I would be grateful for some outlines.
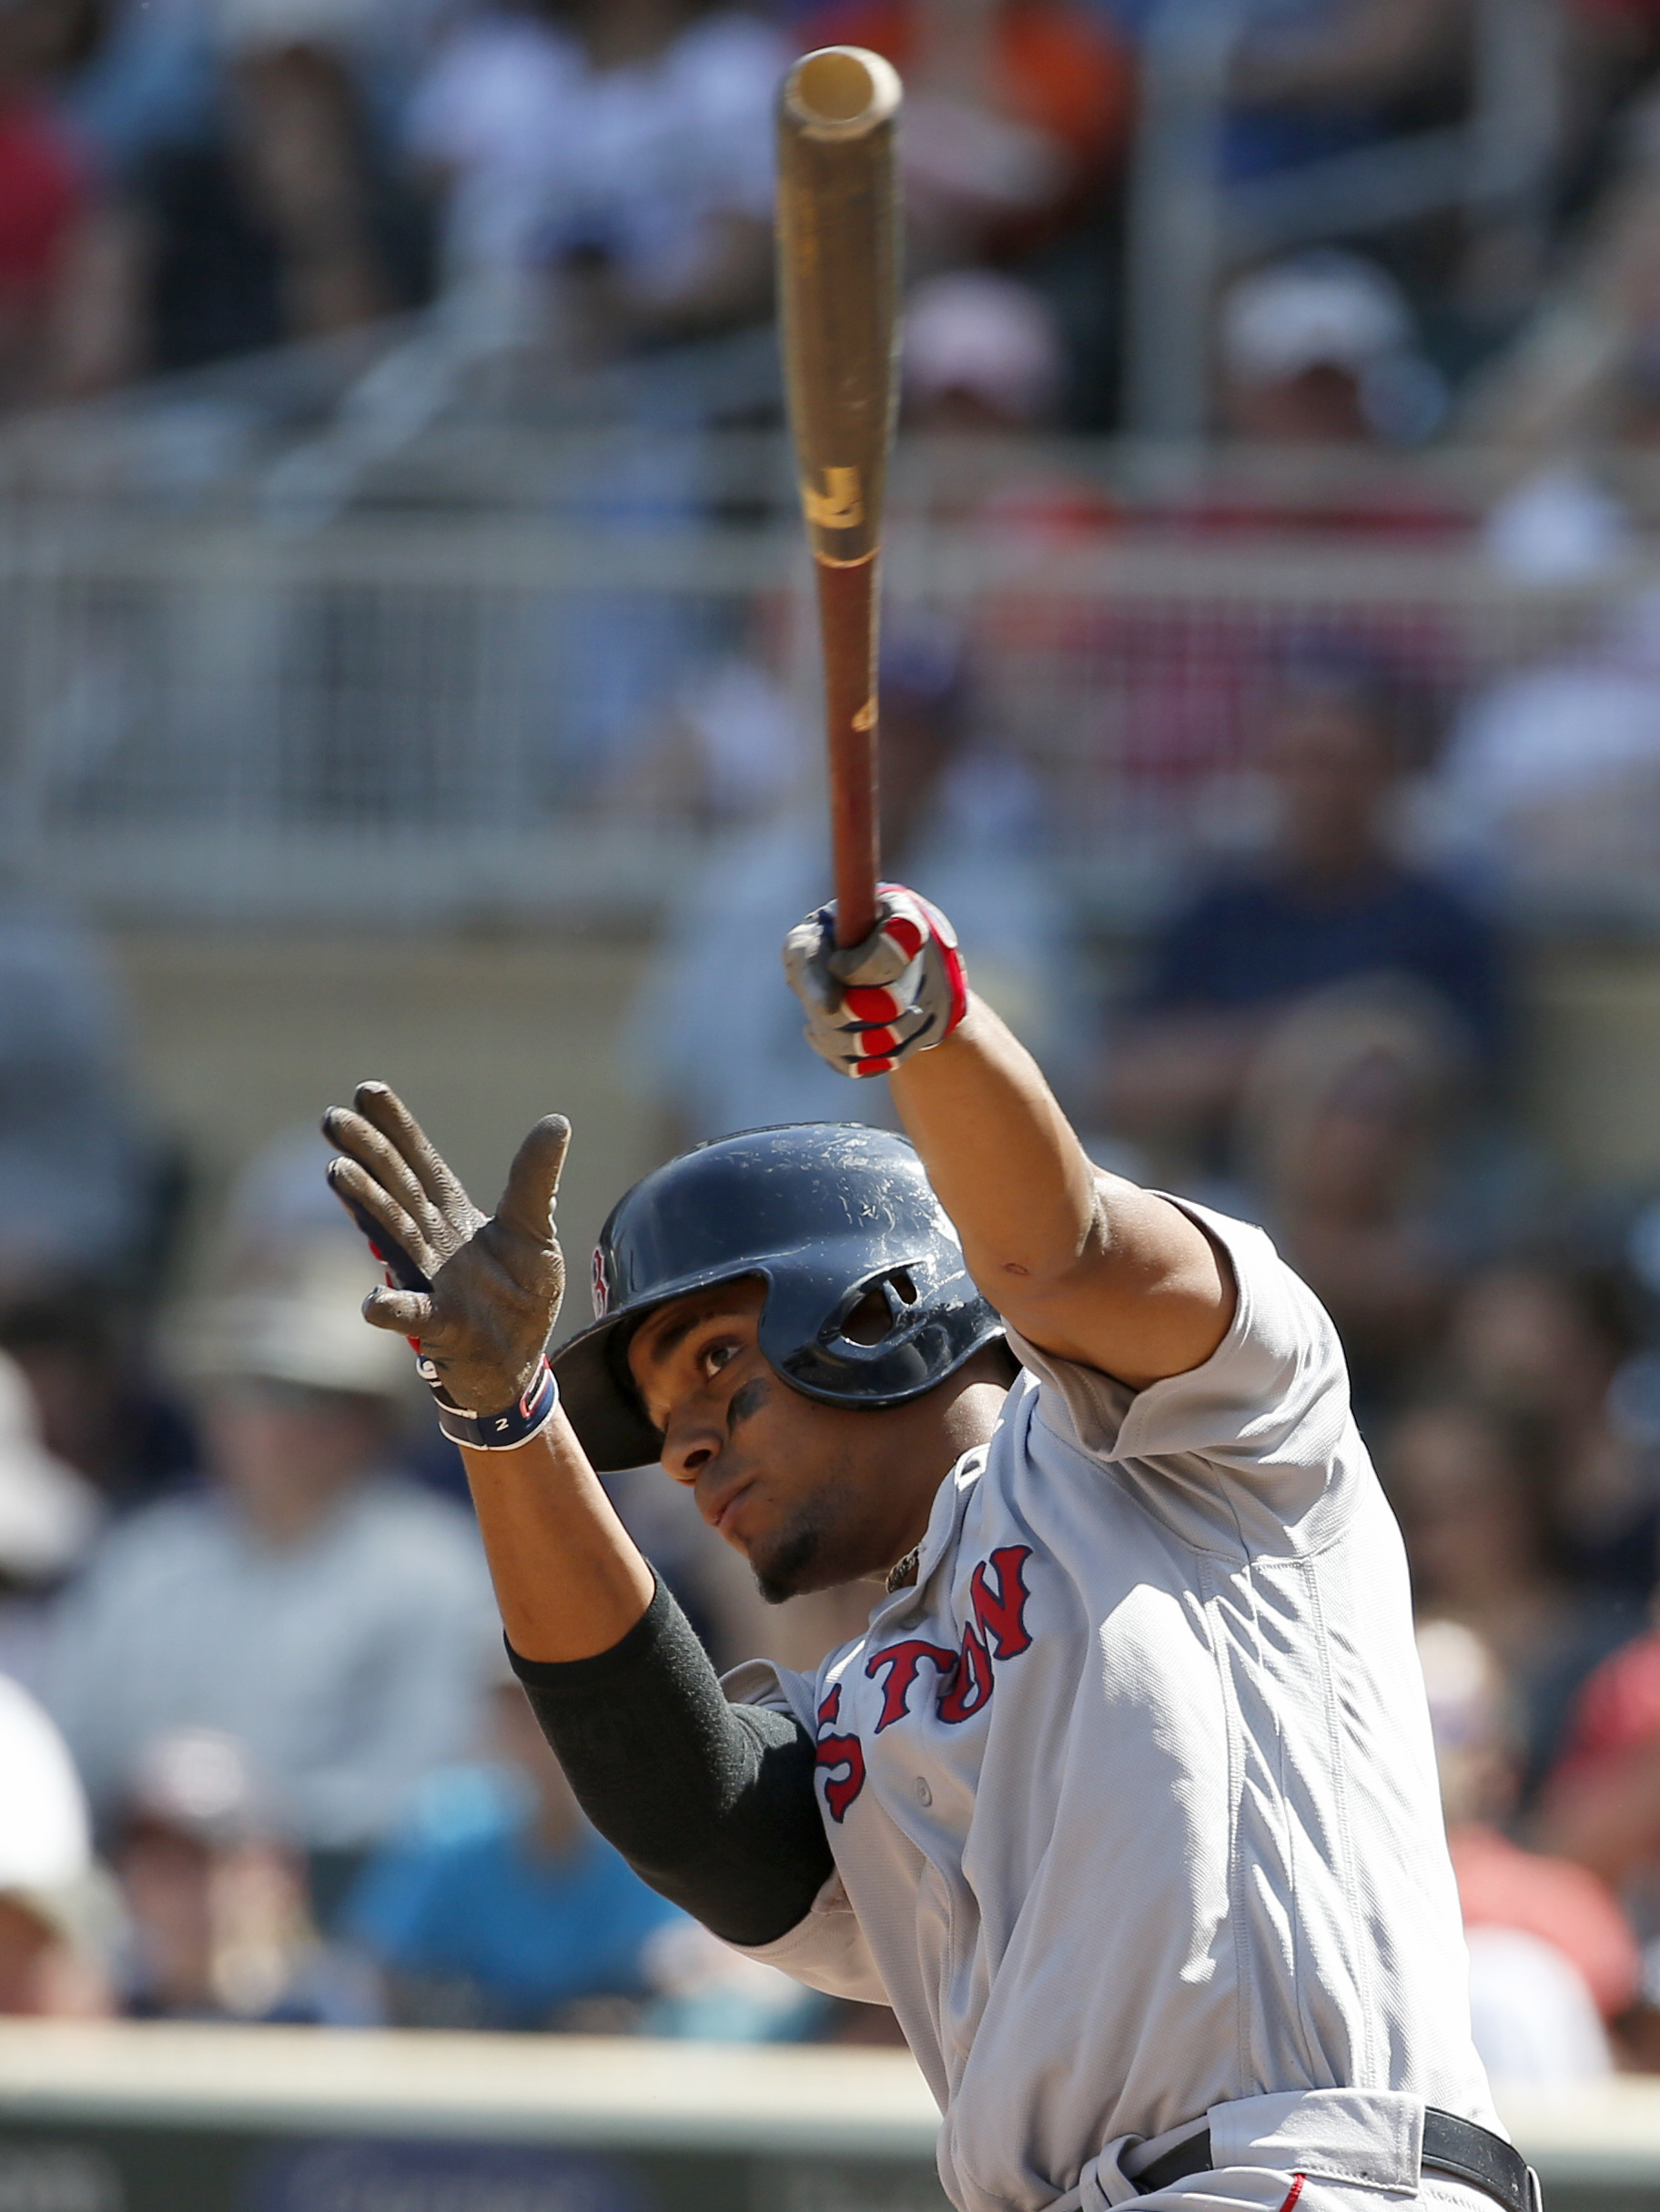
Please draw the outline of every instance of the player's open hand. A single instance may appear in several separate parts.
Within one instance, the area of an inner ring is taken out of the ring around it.
[[[359,1085],[351,1108],[332,1107],[322,1120],[324,1133],[344,1157],[329,1164],[329,1182],[388,1268],[390,1281],[364,1300],[366,1320],[415,1340],[424,1373],[458,1407],[487,1418],[521,1399],[536,1373],[562,1298],[565,1268],[553,1229],[554,1201],[570,1132],[562,1116],[538,1121],[517,1152],[495,1217],[481,1214],[397,1096],[382,1083]]]

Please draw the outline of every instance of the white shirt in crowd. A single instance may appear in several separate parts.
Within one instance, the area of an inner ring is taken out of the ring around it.
[[[464,1515],[448,1502],[398,1481],[369,1480],[348,1496],[309,1540],[280,1548],[259,1542],[224,1499],[210,1493],[164,1501],[115,1527],[62,1605],[46,1662],[44,1692],[96,1807],[116,1804],[146,1745],[163,1732],[191,1726],[221,1730],[239,1740],[280,1821],[308,1847],[360,1848],[382,1834],[426,1773],[473,1748],[485,1687],[499,1667],[500,1631],[479,1544]]]
[[[822,805],[815,813],[792,813],[732,837],[672,913],[625,1028],[624,1058],[636,1086],[698,1139],[790,1122],[871,1120],[896,1126],[886,1084],[852,1082],[804,1046],[802,1012],[792,993],[780,987],[780,947],[785,932],[830,894],[830,864]],[[965,915],[960,939],[971,982],[1051,1071],[1064,1062],[1060,1024],[1070,981],[1064,913],[1052,880],[1038,860],[999,833],[971,803],[957,804],[946,793],[930,831],[903,862],[905,880],[952,916]]]
[[[838,1873],[803,1923],[755,1954],[832,1993],[892,2003],[945,2115],[938,2157],[946,2190],[962,2212],[1103,2207],[1137,2194],[1118,2163],[1131,2146],[1210,2117],[1218,2164],[1258,2170],[1202,2184],[1208,2194],[1272,2209],[1304,2171],[1309,2208],[1347,2179],[1416,2192],[1423,2103],[1497,2126],[1470,2033],[1465,1947],[1445,1840],[1402,1542],[1350,1414],[1343,1359],[1331,1320],[1261,1232],[1189,1207],[1232,1260],[1240,1297],[1230,1332],[1208,1363],[1139,1392],[1013,1341],[1025,1368],[990,1445],[967,1454],[939,1491],[916,1583],[877,1604],[865,1632],[807,1677],[757,1663],[727,1679],[734,1697],[784,1706],[818,1736],[820,1795]]]
[[[1527,1930],[1479,1924],[1466,1932],[1471,1961],[1471,2005],[1473,2038],[1490,2075],[1503,2084],[1553,2086],[1604,2079],[1614,2071],[1612,2053],[1594,1999],[1582,1974],[1556,1946]]]
[[[483,15],[461,26],[417,89],[407,126],[411,150],[455,177],[449,217],[449,258],[457,274],[547,264],[583,248],[603,253],[626,290],[644,301],[677,292],[701,268],[711,217],[734,213],[770,222],[774,190],[773,104],[790,51],[776,33],[754,16],[719,11],[693,22],[662,55],[649,61],[596,72],[578,39],[550,25],[508,15]]]

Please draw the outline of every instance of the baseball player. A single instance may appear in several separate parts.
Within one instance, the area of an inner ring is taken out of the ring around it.
[[[968,989],[949,924],[916,894],[886,885],[872,938],[837,953],[830,908],[791,933],[784,957],[815,1048],[848,1076],[886,1075],[910,1139],[827,1123],[723,1138],[647,1176],[614,1208],[594,1258],[595,1323],[545,1359],[565,1275],[551,1217],[568,1126],[550,1117],[525,1139],[493,1219],[479,1214],[393,1094],[369,1084],[324,1125],[343,1155],[329,1173],[397,1278],[365,1302],[371,1322],[415,1337],[443,1428],[463,1449],[514,1662],[588,1814],[651,1883],[734,1945],[825,1991],[891,2005],[943,2110],[939,2173],[960,2212],[1091,2212],[1129,2203],[1323,2212],[1402,2202],[1537,2212],[1536,2184],[1499,2128],[1468,2031],[1464,1963],[1399,1538],[1350,1416],[1342,1357],[1328,1318],[1258,1230],[1103,1174],[1088,1162],[1030,1056]],[[874,1584],[869,1627],[808,1676],[754,1663],[723,1683],[609,1505],[595,1473],[658,1459],[775,1600],[860,1577]]]

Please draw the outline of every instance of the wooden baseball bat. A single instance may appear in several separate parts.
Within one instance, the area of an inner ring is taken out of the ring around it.
[[[862,48],[840,46],[812,52],[795,66],[781,88],[778,122],[778,217],[779,287],[786,385],[803,509],[815,568],[825,670],[833,863],[839,944],[858,944],[875,927],[878,855],[876,787],[877,570],[886,470],[897,406],[899,205],[894,139],[902,86],[887,61]]]

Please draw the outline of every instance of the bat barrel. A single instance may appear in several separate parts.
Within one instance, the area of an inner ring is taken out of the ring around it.
[[[855,47],[829,47],[803,57],[784,80],[779,101],[779,289],[786,379],[803,509],[817,571],[825,654],[833,836],[840,940],[860,943],[874,924],[876,877],[876,559],[897,398],[899,209],[894,132],[902,97],[898,76],[883,57]]]

